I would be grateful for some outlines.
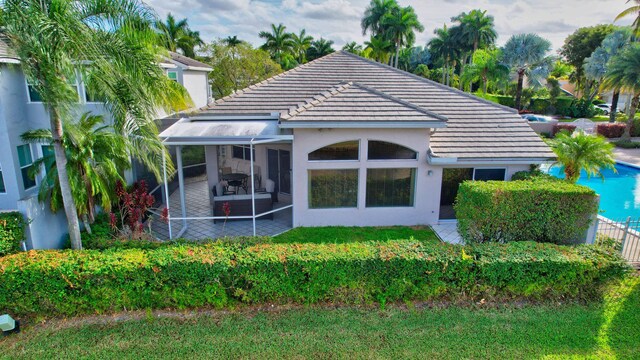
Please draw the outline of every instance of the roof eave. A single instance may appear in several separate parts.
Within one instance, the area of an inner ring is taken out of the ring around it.
[[[442,128],[446,127],[446,121],[356,121],[281,121],[279,125],[280,128],[291,129],[308,129],[331,128],[360,129],[374,129],[378,128],[387,129],[393,128],[394,129],[433,128]]]

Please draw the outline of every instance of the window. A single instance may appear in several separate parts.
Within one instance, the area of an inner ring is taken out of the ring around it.
[[[400,145],[392,143],[381,141],[368,141],[368,160],[380,160],[403,159],[417,159],[417,153],[410,149]]]
[[[167,74],[168,78],[173,81],[176,81],[177,83],[178,79],[177,72],[173,71],[168,71]]]
[[[85,92],[85,101],[88,103],[104,103],[106,102],[104,97],[99,95],[94,92],[90,91],[90,89],[89,88],[85,86],[84,88]]]
[[[0,193],[6,193],[6,188],[4,183],[3,176],[2,168],[0,165]]]
[[[236,145],[232,146],[232,154],[233,158],[241,159],[245,160],[250,161],[251,157],[250,146],[248,145]],[[253,151],[253,155],[254,163],[256,159],[255,152],[255,147]]]
[[[334,208],[352,208],[357,207],[358,187],[358,169],[334,169],[330,170],[309,170],[309,209]]]
[[[502,168],[485,169],[481,168],[475,168],[474,171],[474,180],[480,181],[484,181],[495,180],[504,181],[505,177],[506,169]]]
[[[33,165],[33,161],[31,149],[30,145],[26,144],[17,147],[20,167],[21,171],[22,179],[25,190],[34,187],[36,184],[35,178],[31,176]]]
[[[359,140],[354,140],[352,141],[342,142],[323,147],[312,152],[308,156],[309,161],[335,160],[339,161],[350,160],[359,160]]]
[[[47,172],[51,169],[55,162],[55,157],[54,150],[52,145],[43,145],[41,146],[43,158],[45,159],[44,162],[45,172]]]
[[[415,186],[415,168],[386,168],[382,169],[367,169],[366,207],[402,207],[413,206],[414,202]]]
[[[27,80],[27,87],[29,99],[30,102],[42,102],[42,98],[35,88],[34,83]],[[69,83],[72,87],[72,89],[76,95],[76,99],[79,99],[79,87],[78,80],[75,74],[69,76]]]

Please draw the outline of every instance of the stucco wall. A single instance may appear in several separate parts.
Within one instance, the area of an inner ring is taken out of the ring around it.
[[[293,203],[293,226],[326,226],[333,225],[356,226],[415,225],[436,223],[438,218],[440,185],[442,174],[441,169],[429,165],[426,160],[429,136],[429,129],[424,129],[296,129],[294,133],[293,152],[293,191],[295,195]],[[357,208],[325,209],[308,209],[308,173],[309,169],[359,169],[358,197]],[[366,168],[416,168],[416,181],[414,207],[391,207],[365,208],[366,192]],[[360,140],[360,161],[324,161],[308,162],[308,153],[324,146],[350,140]],[[380,140],[402,145],[418,152],[418,160],[389,160],[367,161],[367,140]]]
[[[184,70],[182,73],[182,83],[190,95],[194,103],[194,106],[197,108],[203,107],[207,105],[209,96],[208,89],[209,85],[208,84],[207,72],[202,71],[198,71]]]
[[[42,249],[61,248],[64,244],[68,233],[65,213],[62,210],[55,214],[51,213],[48,204],[44,204],[39,202],[36,197],[32,197],[17,201],[17,210],[21,212],[29,222],[29,224],[26,229],[27,241],[27,249]]]

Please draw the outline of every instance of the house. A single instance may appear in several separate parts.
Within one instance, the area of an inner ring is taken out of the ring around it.
[[[226,218],[214,209],[222,202],[242,208],[236,219],[253,219],[254,234],[256,218],[284,209],[292,209],[291,226],[365,226],[434,224],[455,217],[452,207],[459,183],[464,180],[509,180],[514,173],[552,159],[555,155],[514,110],[394,68],[345,52],[336,52],[261,82],[217,101],[206,109],[174,118],[177,122],[160,134],[166,145],[181,151],[185,146],[204,146],[207,165],[207,182],[205,192],[197,196],[188,196],[178,160],[180,188],[179,209],[170,208],[171,221],[182,225],[178,234],[174,228],[173,237],[186,234],[190,222]],[[266,186],[270,184],[280,206],[262,212],[244,208],[240,203],[252,199],[263,199]],[[212,206],[206,212],[195,215],[188,213],[189,202],[205,197]],[[249,180],[239,186],[230,186],[230,179],[241,178]],[[198,229],[214,225],[198,224]]]
[[[47,145],[26,144],[21,141],[20,135],[30,129],[50,128],[49,118],[43,105],[39,100],[39,96],[31,87],[20,68],[20,62],[4,42],[0,41],[0,211],[20,211],[29,222],[27,229],[27,248],[54,248],[62,246],[68,230],[64,211],[53,215],[46,204],[39,203],[37,199],[38,188],[41,178],[32,179],[28,175],[34,161],[50,149]],[[166,71],[168,76],[183,85],[188,91],[196,107],[205,107],[209,101],[208,73],[211,69],[207,65],[175,53],[170,53],[170,57],[160,64]],[[84,86],[79,72],[75,84],[78,95],[79,113],[90,112],[103,115],[109,120],[109,115],[103,104],[91,98]],[[133,180],[144,175],[139,165],[126,178]]]

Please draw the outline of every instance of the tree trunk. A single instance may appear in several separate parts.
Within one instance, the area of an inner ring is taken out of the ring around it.
[[[52,132],[54,153],[56,161],[56,167],[58,174],[59,182],[63,204],[68,224],[68,229],[72,248],[78,250],[82,250],[79,221],[76,208],[75,202],[72,195],[66,166],[67,162],[66,154],[62,142],[63,132],[61,120],[56,109],[49,108],[50,121]]]
[[[442,70],[442,79],[441,83],[444,84],[445,84],[445,76],[446,72],[445,70],[447,66],[445,61],[444,67],[443,65]]]
[[[524,71],[522,70],[518,70],[518,79],[516,93],[515,106],[518,111],[521,109],[521,97],[523,86]]]
[[[486,75],[482,77],[483,81],[483,93],[486,94],[487,92],[488,84],[488,80]]]
[[[631,135],[630,132],[632,126],[634,122],[634,120],[638,105],[640,101],[640,94],[635,94],[633,98],[632,97],[631,105],[629,109],[629,114],[626,125],[623,135],[621,139],[624,140],[630,140]]]
[[[83,224],[85,228],[85,230],[88,234],[92,234],[92,232],[89,219],[87,215],[83,215]]]
[[[395,66],[396,70],[398,68],[398,64],[399,52],[400,47],[399,43],[396,43],[396,47],[395,62]]]
[[[462,76],[464,71],[466,59],[466,56],[464,56],[461,60],[461,66],[459,74],[460,74],[459,89],[460,90],[464,90],[464,84],[462,80]]]
[[[617,108],[620,92],[619,90],[614,90],[612,99],[609,117],[609,122],[614,124],[616,120]]]

